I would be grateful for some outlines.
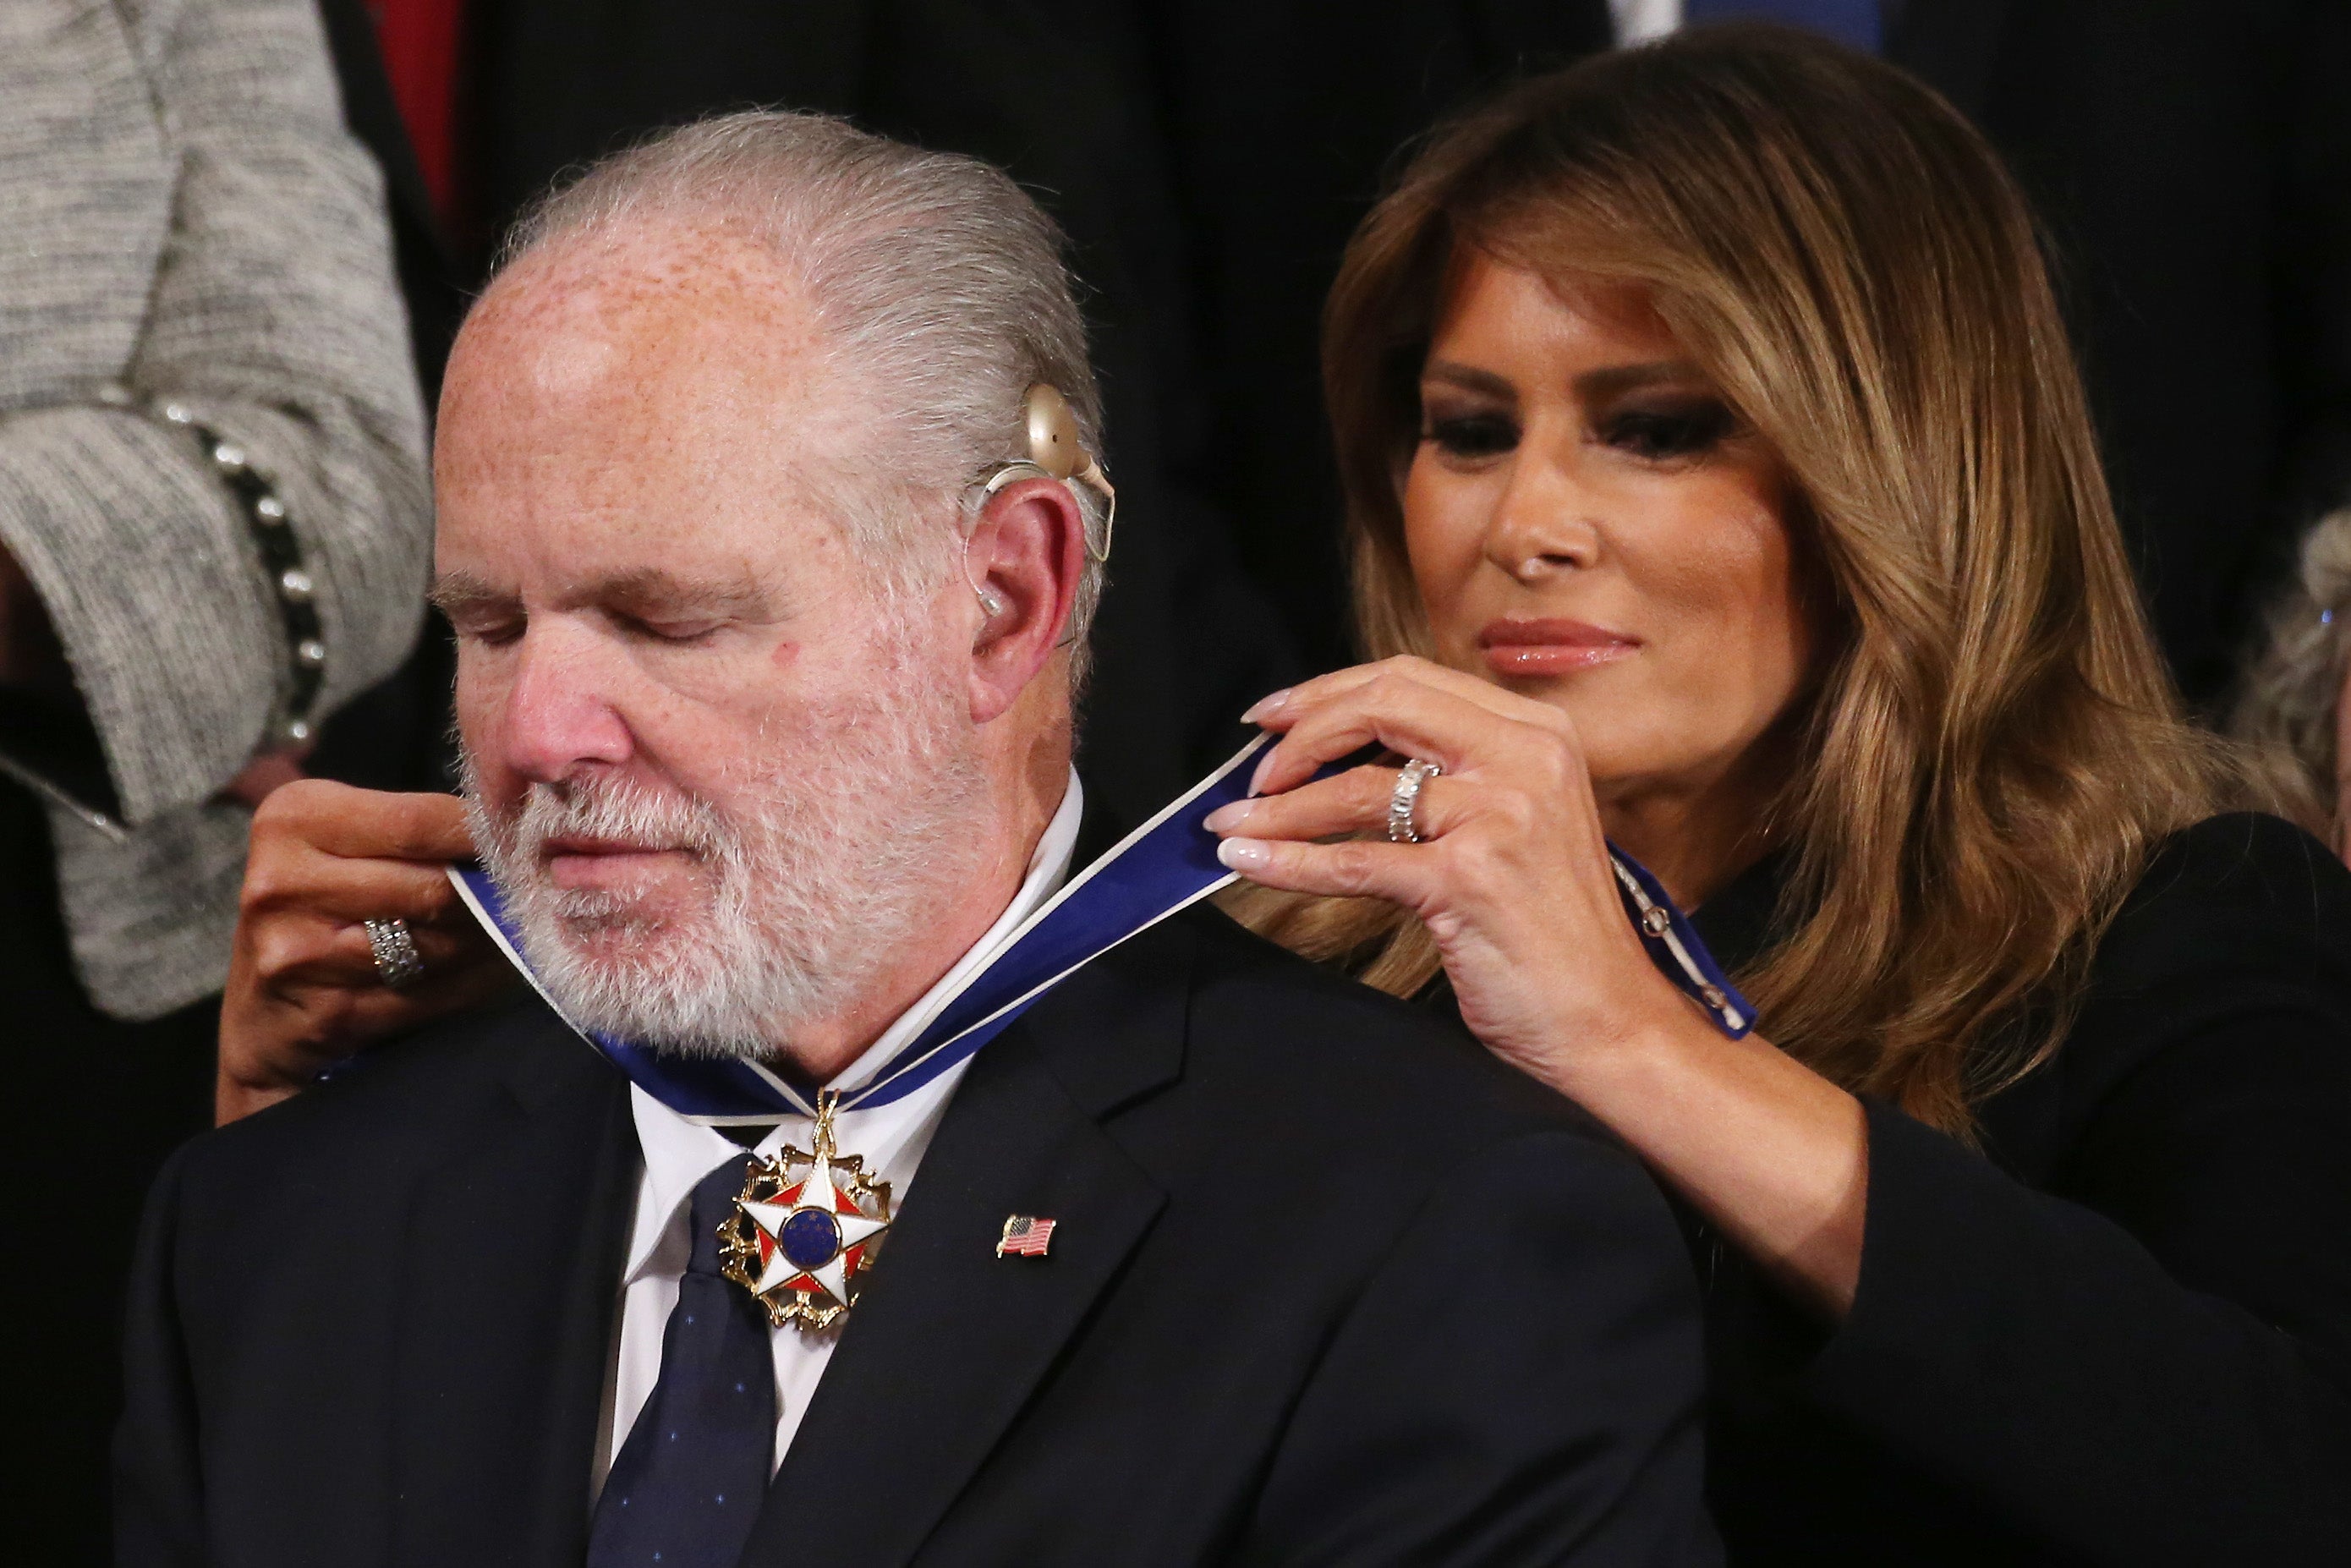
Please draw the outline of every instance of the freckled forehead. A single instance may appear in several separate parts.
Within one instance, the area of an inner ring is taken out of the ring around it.
[[[699,404],[810,401],[829,374],[824,335],[798,281],[769,250],[718,225],[651,224],[555,245],[523,259],[499,278],[467,320],[454,357],[444,418],[463,417],[479,396],[606,404],[617,418],[646,414],[657,399]]]
[[[450,362],[434,456],[443,569],[465,560],[494,575],[520,571],[525,556],[564,574],[622,571],[657,564],[705,571],[769,570],[807,554],[831,528],[838,475],[861,471],[872,445],[870,398],[856,378],[835,370],[830,342],[790,270],[764,247],[723,230],[650,222],[622,233],[561,242],[513,266],[469,317]]]

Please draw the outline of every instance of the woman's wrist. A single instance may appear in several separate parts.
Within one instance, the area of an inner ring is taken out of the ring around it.
[[[1545,1081],[1608,1126],[1651,1170],[1782,1288],[1834,1322],[1849,1309],[1858,1281],[1867,1186],[1867,1117],[1858,1100],[1755,1036],[1728,1040],[1676,994],[1681,1016],[1646,1014],[1636,1025],[1580,1048],[1564,1040],[1546,1056]]]
[[[1552,1088],[1600,1113],[1591,1101],[1643,1100],[1699,1065],[1710,1051],[1726,1043],[1720,1030],[1687,998],[1648,966],[1646,954],[1635,954],[1639,977],[1614,997],[1595,998],[1588,974],[1562,967],[1548,971],[1564,977],[1561,995],[1547,1011],[1546,1038],[1531,1052],[1532,1071]]]

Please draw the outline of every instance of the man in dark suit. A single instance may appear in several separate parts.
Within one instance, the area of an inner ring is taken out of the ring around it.
[[[1201,911],[1162,923],[1056,988],[973,1056],[940,1030],[1022,950],[1017,933],[1069,874],[1086,810],[1068,760],[1086,621],[1112,538],[1094,451],[1100,412],[1050,221],[996,172],[795,115],[745,115],[694,128],[598,172],[551,209],[464,328],[443,402],[436,594],[458,633],[458,707],[486,904],[547,998],[460,1019],[184,1149],[157,1186],[137,1262],[119,1520],[124,1563],[724,1563],[1362,1562],[1678,1563],[1717,1560],[1702,1506],[1696,1295],[1676,1225],[1630,1155],[1426,1015],[1322,974]]]

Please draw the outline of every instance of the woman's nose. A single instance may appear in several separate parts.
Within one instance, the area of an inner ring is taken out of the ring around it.
[[[1509,480],[1499,496],[1487,532],[1485,554],[1490,562],[1520,582],[1532,582],[1561,570],[1589,568],[1598,561],[1600,538],[1592,511],[1594,497],[1575,476],[1571,465],[1530,452],[1512,466]]]

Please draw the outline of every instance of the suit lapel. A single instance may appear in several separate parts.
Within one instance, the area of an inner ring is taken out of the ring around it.
[[[1927,78],[1971,120],[1981,125],[2010,0],[1907,0],[1886,43],[1886,57]]]
[[[901,1563],[910,1559],[996,1445],[1164,1204],[1164,1193],[1102,1129],[1096,1118],[1178,1075],[1192,939],[1178,925],[1148,935],[1076,976],[976,1058],[916,1175],[897,1225],[768,1494],[743,1563],[777,1565],[815,1555],[834,1568]],[[1048,1257],[998,1259],[993,1250],[1006,1218],[1019,1213],[1059,1221]]]
[[[395,1396],[395,1563],[576,1563],[584,1549],[594,1442],[599,1429],[638,1159],[624,1085],[550,1015],[532,1008],[517,1026],[549,1037],[518,1063],[460,1155],[421,1188],[407,1240]]]

